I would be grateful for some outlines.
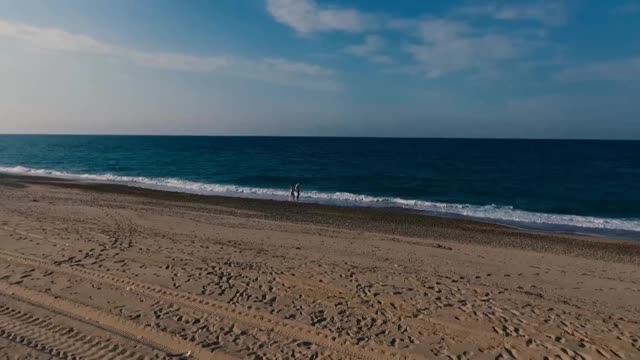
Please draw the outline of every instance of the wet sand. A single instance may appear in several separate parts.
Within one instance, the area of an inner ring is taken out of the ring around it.
[[[402,212],[172,193],[112,185],[85,184],[52,179],[2,175],[0,179],[0,359],[90,358],[99,359],[173,358],[220,359],[530,359],[640,359],[640,243],[582,236],[536,233],[472,221],[431,217]]]

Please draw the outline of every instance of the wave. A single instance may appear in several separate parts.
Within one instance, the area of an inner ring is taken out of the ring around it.
[[[387,197],[381,197],[343,192],[304,191],[304,201],[349,206],[357,206],[387,208],[399,208],[438,215],[467,217],[482,220],[513,225],[531,226],[541,228],[554,228],[560,230],[592,229],[597,230],[640,232],[640,219],[620,219],[573,215],[539,213],[516,209],[509,206],[457,204]],[[18,166],[14,167],[0,167],[0,172],[20,175],[43,176],[86,181],[121,184],[146,188],[209,195],[218,195],[259,198],[282,200],[288,197],[288,191],[280,189],[239,186],[235,185],[203,183],[174,178],[155,178],[101,174],[80,174],[54,170],[39,169]]]

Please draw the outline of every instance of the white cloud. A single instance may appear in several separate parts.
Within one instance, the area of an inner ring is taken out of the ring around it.
[[[546,36],[547,30],[543,28],[513,31],[506,33],[471,27],[476,17],[488,17],[495,20],[512,21],[526,20],[549,25],[561,25],[566,23],[571,2],[576,0],[536,0],[528,3],[496,0],[453,9],[447,12],[447,16],[440,18],[398,18],[380,14],[372,14],[353,8],[322,5],[318,0],[266,0],[268,12],[279,22],[288,25],[301,35],[325,31],[368,32],[385,30],[405,34],[417,33],[421,41],[413,44],[405,42],[404,48],[410,53],[416,62],[414,66],[405,66],[404,70],[418,69],[429,78],[435,78],[460,71],[493,69],[502,62],[520,58],[538,48]],[[352,55],[367,58],[370,62],[380,64],[389,64],[393,62],[392,56],[383,53],[386,44],[379,35],[366,35],[364,43],[356,44],[346,47],[344,51]]]
[[[423,43],[406,46],[408,50],[419,64],[420,69],[429,78],[436,78],[448,74],[466,70],[494,67],[497,63],[517,58],[528,52],[531,44],[527,44],[524,40],[514,36],[496,33],[479,33],[464,23],[452,20],[436,19],[427,19],[420,24],[418,33]]]
[[[301,34],[306,34],[315,32],[330,31],[361,32],[372,27],[373,17],[351,8],[326,7],[321,7],[313,0],[267,0],[267,9],[272,16],[279,22],[291,27]]]
[[[564,25],[568,17],[568,3],[564,0],[539,0],[532,3],[515,3],[511,1],[495,2],[472,5],[458,9],[456,13],[462,15],[491,17],[498,20],[509,21],[536,21],[547,25],[554,26]]]
[[[168,70],[191,72],[221,72],[240,77],[262,80],[284,85],[318,89],[338,89],[339,85],[336,80],[334,71],[318,65],[272,58],[260,59],[249,59],[233,56],[196,56],[178,53],[140,51],[103,42],[86,35],[71,33],[60,29],[40,27],[0,20],[0,37],[22,42],[39,49],[52,51],[96,55],[130,62],[137,65]]]
[[[567,68],[556,74],[555,78],[560,81],[567,82],[582,82],[599,81],[622,82],[636,82],[640,80],[640,57],[619,60],[599,62]]]
[[[368,35],[365,39],[365,43],[354,45],[349,46],[344,50],[348,53],[355,56],[367,58],[371,62],[379,64],[388,64],[392,62],[391,57],[380,53],[385,47],[385,42],[380,36],[376,35]]]

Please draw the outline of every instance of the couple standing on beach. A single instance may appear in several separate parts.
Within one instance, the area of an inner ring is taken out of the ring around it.
[[[298,201],[299,199],[301,188],[301,183],[297,183],[295,184],[291,184],[290,189],[290,200],[293,200]]]

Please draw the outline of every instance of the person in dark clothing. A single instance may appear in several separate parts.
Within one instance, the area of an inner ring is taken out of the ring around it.
[[[296,183],[294,187],[295,195],[295,200],[298,201],[300,196],[301,188],[301,183]]]

